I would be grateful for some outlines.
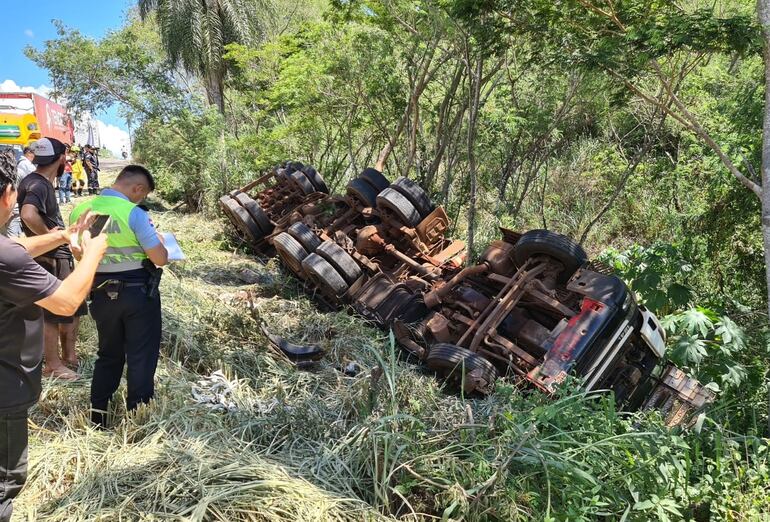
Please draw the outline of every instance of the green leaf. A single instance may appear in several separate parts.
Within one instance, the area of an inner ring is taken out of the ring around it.
[[[699,308],[688,310],[682,313],[681,320],[681,325],[688,334],[692,335],[698,333],[703,337],[707,336],[709,331],[715,326],[712,321],[704,311],[706,310],[699,307]]]
[[[647,510],[651,508],[655,505],[650,499],[644,501],[635,503],[633,509],[638,511],[642,511]]]
[[[703,359],[707,354],[705,342],[701,339],[690,335],[684,335],[678,338],[671,353],[671,357],[674,361],[683,365],[688,365],[690,364],[699,365]]]
[[[661,310],[668,302],[667,295],[663,291],[655,289],[657,290],[646,291],[645,295],[644,304],[651,310],[654,312]]]
[[[747,374],[745,368],[741,365],[737,363],[731,363],[726,366],[725,373],[720,377],[724,386],[738,387],[745,379]]]
[[[667,292],[668,298],[675,307],[685,307],[690,301],[692,296],[692,292],[690,288],[678,283],[673,283],[668,287]]]
[[[734,350],[741,350],[745,348],[745,335],[742,329],[733,321],[729,318],[724,316],[719,318],[719,320],[716,325],[715,335],[721,339],[723,343],[729,347],[731,351]]]

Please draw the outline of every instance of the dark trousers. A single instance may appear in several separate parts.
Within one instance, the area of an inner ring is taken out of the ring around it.
[[[99,170],[94,170],[87,174],[88,184],[89,193],[98,193],[100,187],[99,184]]]
[[[10,522],[13,508],[12,501],[18,495],[27,479],[28,443],[27,409],[12,413],[0,414],[0,522]]]
[[[93,409],[107,411],[108,404],[119,385],[124,365],[127,365],[127,406],[129,410],[136,408],[140,403],[148,403],[154,394],[154,376],[159,355],[161,335],[161,304],[159,295],[148,299],[145,289],[141,287],[122,288],[117,298],[113,300],[103,291],[94,291],[90,309],[91,314],[96,323],[99,338],[97,358],[94,368],[91,389],[91,401]]]

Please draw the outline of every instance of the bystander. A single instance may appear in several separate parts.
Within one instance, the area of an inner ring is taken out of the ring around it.
[[[27,419],[28,409],[37,402],[41,391],[41,369],[43,349],[43,314],[41,308],[48,312],[67,316],[73,314],[90,290],[95,271],[106,249],[106,236],[91,239],[88,232],[83,232],[80,242],[82,253],[81,261],[69,277],[62,282],[46,271],[32,258],[69,242],[71,237],[79,235],[89,225],[89,216],[84,216],[74,227],[33,237],[10,239],[0,236],[0,522],[9,522],[12,514],[12,502],[22,489],[27,477],[28,432]],[[0,156],[0,223],[4,223],[9,219],[17,198],[17,180],[13,155],[4,151]]]
[[[7,223],[3,223],[0,227],[0,232],[7,237],[18,237],[22,235],[22,228],[18,205],[15,205],[10,218]],[[35,165],[30,161],[34,158],[34,154],[29,147],[24,147],[22,156],[19,159],[16,168],[16,173],[20,182],[28,174],[35,170]]]
[[[43,138],[30,145],[35,155],[33,161],[36,166],[36,171],[26,176],[19,184],[18,198],[24,233],[28,236],[42,235],[64,227],[53,184],[57,176],[63,172],[65,161],[65,146],[59,141],[53,138]],[[79,324],[79,317],[88,313],[84,302],[74,315],[63,316],[45,311],[45,362],[44,375],[67,380],[76,380],[78,375],[72,368],[77,369],[76,341]],[[35,258],[37,262],[53,275],[63,280],[71,273],[74,267],[73,255],[68,245],[63,244]],[[62,353],[58,351],[60,342]]]

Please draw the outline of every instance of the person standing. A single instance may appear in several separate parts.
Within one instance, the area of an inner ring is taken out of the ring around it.
[[[19,494],[27,478],[28,433],[27,411],[37,401],[41,391],[41,367],[43,351],[43,310],[56,314],[71,315],[85,298],[90,289],[95,271],[106,249],[106,240],[104,236],[91,239],[89,233],[84,231],[80,246],[82,253],[81,262],[67,279],[60,281],[34,261],[33,257],[69,242],[72,234],[77,235],[90,224],[87,216],[75,226],[67,230],[57,230],[41,236],[13,239],[0,236],[0,522],[10,522],[14,498]],[[4,224],[10,217],[17,198],[15,163],[12,152],[0,152],[0,223]]]
[[[63,172],[66,159],[64,144],[53,138],[43,138],[30,145],[35,155],[33,161],[36,166],[36,171],[27,175],[19,184],[18,197],[23,230],[27,236],[44,235],[56,229],[65,229],[64,224],[59,208],[53,184],[57,176]],[[67,380],[74,380],[79,377],[68,365],[77,368],[76,342],[80,316],[87,314],[85,301],[74,315],[64,316],[45,311],[45,362],[44,375]],[[61,280],[65,279],[74,269],[74,259],[68,245],[63,244],[37,257],[36,261],[49,272]],[[60,343],[62,351],[61,356],[59,349]]]
[[[89,145],[85,145],[85,153],[83,163],[88,179],[88,191],[89,195],[95,195],[99,194],[99,166],[98,157],[95,152],[94,148]]]
[[[147,169],[139,165],[127,165],[119,174],[111,188],[103,190],[100,195],[77,206],[71,213],[70,222],[76,222],[86,211],[111,216],[111,221],[106,228],[109,249],[97,270],[90,306],[90,313],[96,323],[98,334],[98,350],[91,387],[91,420],[98,426],[106,427],[109,404],[120,383],[124,365],[127,366],[127,410],[133,410],[140,404],[149,402],[154,397],[154,376],[160,351],[161,329],[161,304],[158,288],[161,271],[158,267],[168,263],[168,253],[150,219],[149,214],[138,206],[155,188],[154,179]]]
[[[68,146],[65,155],[65,162],[63,174],[58,179],[58,200],[59,204],[68,203],[71,201],[72,185],[72,166],[69,155],[70,151]]]
[[[34,154],[31,148],[28,146],[24,147],[22,156],[19,160],[17,166],[17,174],[20,180],[24,178],[28,174],[34,172],[35,166],[32,161],[34,158]]]
[[[73,182],[73,192],[75,196],[82,196],[87,180],[80,153],[80,148],[76,146],[73,146],[70,151],[71,155],[71,166]]]
[[[11,217],[7,222],[2,224],[2,235],[13,238],[18,237],[22,235],[22,228],[18,205],[15,204]],[[35,170],[35,166],[31,161],[34,157],[34,155],[29,147],[24,147],[22,155],[19,159],[16,167],[16,171],[19,181]]]

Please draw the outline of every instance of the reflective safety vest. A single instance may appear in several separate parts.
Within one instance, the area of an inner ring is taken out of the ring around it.
[[[110,215],[111,219],[102,233],[107,233],[108,239],[108,247],[97,271],[103,273],[123,272],[142,268],[142,262],[147,256],[129,224],[130,215],[136,205],[127,200],[117,196],[110,196],[100,195],[77,206],[70,215],[70,223],[75,223],[85,211],[90,210],[95,213]]]

